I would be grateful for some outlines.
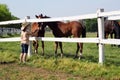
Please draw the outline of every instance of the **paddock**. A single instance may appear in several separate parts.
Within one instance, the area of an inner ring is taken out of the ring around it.
[[[104,44],[115,44],[119,45],[120,44],[120,40],[118,39],[104,39],[104,17],[108,17],[108,20],[119,20],[120,18],[120,11],[114,11],[108,12],[104,12],[104,9],[98,9],[96,13],[83,15],[78,16],[66,17],[57,18],[45,19],[28,19],[18,20],[8,21],[0,22],[0,25],[12,24],[16,24],[21,23],[26,21],[27,22],[41,22],[56,21],[62,21],[71,20],[75,20],[90,19],[97,18],[98,24],[98,29],[99,37],[97,38],[59,38],[43,37],[36,38],[34,37],[30,37],[30,43],[28,55],[29,57],[31,54],[31,41],[36,39],[44,41],[53,41],[68,42],[76,42],[91,43],[98,43],[99,45],[99,50],[98,48],[99,56],[99,63],[102,64],[103,64],[105,58],[104,55]],[[1,37],[0,42],[7,42],[20,41],[20,37],[16,37],[14,38],[2,38]]]

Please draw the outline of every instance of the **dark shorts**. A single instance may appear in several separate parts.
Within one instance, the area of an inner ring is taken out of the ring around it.
[[[22,51],[20,52],[24,53],[28,53],[28,44],[21,44]]]

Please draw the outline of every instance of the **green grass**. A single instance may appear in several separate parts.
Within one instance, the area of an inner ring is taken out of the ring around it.
[[[18,64],[17,67],[18,66],[25,67],[25,66],[36,69],[42,68],[48,71],[52,71],[53,73],[57,71],[57,72],[61,72],[63,73],[72,75],[73,77],[77,77],[78,79],[89,79],[96,80],[94,79],[100,80],[98,79],[111,80],[116,80],[120,79],[120,49],[116,47],[111,47],[111,45],[105,45],[105,60],[103,66],[102,66],[99,64],[98,63],[99,54],[98,53],[98,46],[97,48],[96,44],[90,43],[86,43],[84,44],[83,53],[84,58],[80,60],[76,59],[73,59],[76,49],[76,43],[63,43],[64,57],[62,58],[60,58],[60,56],[56,58],[54,56],[54,42],[45,42],[45,56],[41,56],[41,46],[39,48],[39,54],[37,55],[33,54],[29,59],[28,57],[28,63],[26,64],[19,64],[20,45],[20,42],[2,42],[4,43],[0,43],[0,68],[4,63],[13,64]],[[2,67],[0,71],[0,79],[6,80],[5,79],[5,74],[8,74],[13,76],[9,79],[12,80],[18,78],[24,79],[25,78],[21,78],[22,74],[28,75],[29,71],[27,72],[22,73],[19,69],[15,69],[8,67]],[[31,77],[29,76],[24,76],[26,77],[25,79],[38,80],[50,80],[48,79],[55,80],[60,80],[58,76],[54,76],[53,74],[49,74],[49,76],[47,77],[41,76],[37,76],[40,74],[32,72],[34,73],[30,73]],[[94,37],[96,36],[95,33],[89,33],[88,32],[87,37]],[[68,77],[65,79],[70,80],[76,80],[76,78]],[[46,36],[50,36],[52,35],[48,33]],[[9,73],[5,73],[5,71],[9,71]],[[60,50],[58,50],[58,53],[60,53]],[[41,43],[39,44],[41,45]]]

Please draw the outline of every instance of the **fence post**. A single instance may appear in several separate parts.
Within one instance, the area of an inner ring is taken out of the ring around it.
[[[33,42],[29,41],[28,53],[28,57],[30,57],[32,53],[32,43]]]
[[[97,22],[98,20],[98,29],[99,43],[99,63],[102,64],[103,64],[104,60],[104,44],[101,43],[101,40],[104,39],[104,17],[99,16],[100,13],[104,12],[104,9],[99,9],[97,12],[98,17]]]

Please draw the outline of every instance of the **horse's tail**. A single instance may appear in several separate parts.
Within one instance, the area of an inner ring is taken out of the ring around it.
[[[86,37],[86,28],[84,24],[82,32],[82,36],[83,38]]]
[[[116,34],[116,38],[119,39],[120,39],[120,26],[118,22],[119,21],[114,21],[114,30]]]

